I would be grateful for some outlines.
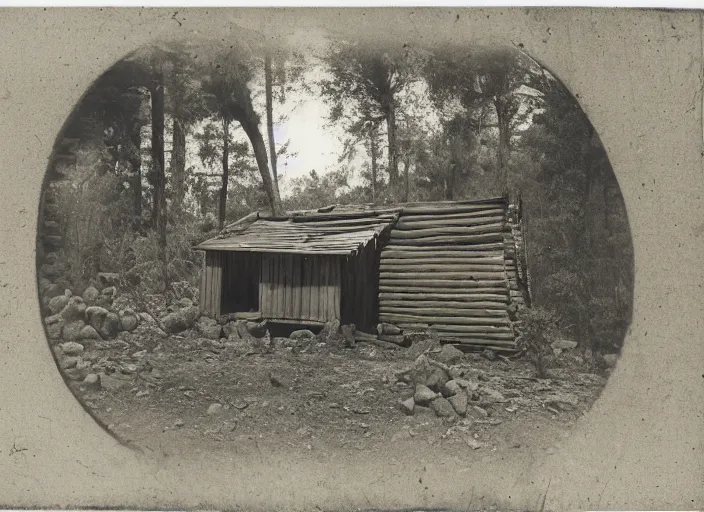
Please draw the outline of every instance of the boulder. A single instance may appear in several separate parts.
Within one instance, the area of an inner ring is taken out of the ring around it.
[[[86,389],[95,390],[101,390],[101,380],[99,374],[90,373],[83,379],[83,384]]]
[[[422,384],[417,384],[416,388],[413,396],[415,404],[423,406],[429,405],[439,395],[426,386]]]
[[[135,330],[139,323],[139,317],[133,310],[129,309],[120,310],[119,317],[120,315],[121,330],[130,332]]]
[[[415,401],[413,397],[412,397],[405,400],[400,403],[401,410],[407,415],[413,415],[415,406]]]
[[[63,323],[62,322],[56,323],[50,325],[46,325],[46,332],[48,340],[56,340],[60,339],[62,335]]]
[[[427,387],[436,392],[441,392],[444,386],[449,379],[449,378],[445,371],[440,368],[433,368],[425,383]]]
[[[222,326],[215,320],[211,318],[205,317],[200,317],[196,323],[196,329],[200,332],[203,337],[213,340],[217,340],[221,338],[222,332]]]
[[[480,392],[488,401],[500,403],[501,402],[505,402],[506,400],[503,394],[498,391],[484,385],[480,390]]]
[[[69,299],[65,307],[61,310],[60,314],[65,322],[73,322],[77,320],[83,320],[85,315],[86,307],[85,303],[81,297],[74,296]]]
[[[200,312],[198,308],[194,306],[183,308],[181,308],[167,315],[161,320],[162,328],[166,333],[173,334],[192,328],[196,321],[200,315]]]
[[[88,286],[82,295],[84,302],[88,305],[94,305],[100,296],[100,292],[93,286]]]
[[[62,330],[64,323],[63,319],[60,314],[56,314],[45,318],[44,321],[46,327],[47,337],[51,340],[57,340],[61,338]]]
[[[237,333],[237,325],[235,321],[228,321],[227,323],[222,326],[223,334],[229,339],[233,334],[237,334],[236,339],[239,339],[239,335]]]
[[[450,402],[446,398],[442,397],[435,398],[430,404],[431,409],[432,409],[438,417],[447,418],[453,418],[456,414],[455,410]]]
[[[461,387],[457,381],[453,380],[449,380],[444,384],[442,391],[443,396],[448,397],[453,396],[457,394],[461,391]]]
[[[461,391],[456,394],[448,398],[448,400],[454,409],[457,414],[461,416],[465,416],[467,412],[468,402],[468,395],[463,391]]]
[[[293,340],[310,339],[314,337],[315,336],[313,332],[309,330],[305,329],[301,329],[303,330],[296,330],[292,332],[289,336],[289,338]]]
[[[402,333],[402,330],[398,327],[392,324],[382,322],[377,325],[377,331],[379,335],[398,335]]]
[[[120,331],[121,324],[119,316],[115,313],[111,312],[108,312],[104,319],[102,326],[97,330],[100,335],[103,339],[114,339]]]
[[[267,322],[268,321],[264,320],[260,322],[256,322],[248,321],[246,323],[247,330],[250,334],[256,338],[260,338],[264,336],[267,330]]]
[[[450,365],[454,364],[463,359],[464,353],[458,349],[451,345],[447,344],[441,348],[439,353],[434,356],[436,360],[445,364]]]
[[[76,356],[81,355],[84,351],[84,346],[76,342],[67,342],[59,345],[60,348],[63,354],[67,356]]]
[[[84,380],[90,371],[90,363],[89,363],[80,359],[74,368],[69,369],[64,372],[67,377],[72,380]]]
[[[73,292],[69,289],[65,289],[64,292],[64,296],[67,298],[71,298],[73,296]]]
[[[85,325],[79,334],[78,339],[86,341],[91,340],[100,340],[101,338],[99,334],[93,326],[89,325]]]
[[[75,367],[81,359],[79,356],[70,356],[64,355],[60,361],[60,365],[62,369],[70,369]]]
[[[319,337],[323,342],[327,342],[339,334],[341,326],[339,320],[335,320],[325,323],[320,333],[319,332]]]
[[[486,418],[490,415],[489,414],[487,410],[477,405],[475,405],[470,409],[467,410],[476,418]]]
[[[54,315],[60,312],[65,308],[69,301],[69,298],[64,295],[57,295],[49,300],[48,304],[48,308],[52,315]]]
[[[102,307],[98,306],[91,306],[86,308],[85,313],[86,322],[97,330],[99,330],[104,322],[105,318],[109,312],[108,310]]]
[[[104,288],[103,288],[99,294],[103,297],[115,298],[117,294],[117,290],[115,286],[109,286]]]
[[[477,383],[466,379],[458,378],[454,380],[461,388],[467,390],[471,392],[477,391],[479,387]]]
[[[80,334],[85,325],[85,323],[81,320],[75,320],[75,321],[64,324],[61,334],[63,341],[75,341],[80,339]]]

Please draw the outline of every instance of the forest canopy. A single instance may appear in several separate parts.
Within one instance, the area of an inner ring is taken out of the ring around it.
[[[255,210],[268,210],[279,216],[289,210],[317,208],[332,204],[393,204],[402,202],[469,199],[508,195],[522,198],[533,302],[559,316],[562,335],[576,338],[582,346],[608,351],[620,346],[631,318],[634,258],[625,206],[609,160],[595,130],[573,97],[557,79],[526,55],[512,48],[449,47],[430,49],[399,45],[393,48],[372,48],[350,41],[326,39],[313,50],[253,41],[163,44],[145,47],[123,59],[96,80],[70,117],[56,144],[56,154],[72,153],[71,165],[58,165],[56,158],[50,167],[42,216],[55,205],[55,217],[42,223],[60,243],[39,245],[39,265],[49,253],[62,267],[62,284],[75,290],[85,289],[100,271],[118,273],[135,296],[171,293],[176,283],[198,284],[202,255],[191,248],[229,224]],[[301,112],[318,111],[317,127],[332,134],[317,151],[333,157],[325,168],[315,168],[321,158],[296,148],[316,148]]]

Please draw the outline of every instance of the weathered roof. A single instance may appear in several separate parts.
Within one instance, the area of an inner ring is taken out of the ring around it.
[[[325,213],[298,213],[285,218],[265,218],[257,216],[241,223],[228,226],[222,234],[199,245],[195,249],[244,252],[266,252],[312,254],[345,255],[354,254],[366,245],[394,223],[398,217],[396,209],[382,211]]]
[[[406,203],[387,207],[376,205],[333,205],[315,210],[304,210],[291,212],[285,217],[273,217],[264,212],[255,212],[225,227],[219,235],[200,244],[194,249],[223,251],[347,255],[354,254],[396,222],[402,213],[419,213],[426,212],[445,213],[486,208],[490,204],[505,203],[504,197],[491,199],[456,201],[443,201],[420,203]]]

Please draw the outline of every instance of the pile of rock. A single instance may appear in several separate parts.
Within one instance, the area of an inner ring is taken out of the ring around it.
[[[113,286],[105,287],[101,291],[90,285],[84,292],[82,296],[75,295],[68,289],[64,290],[64,294],[55,296],[48,300],[47,307],[49,314],[44,320],[50,342],[55,343],[62,340],[66,342],[78,342],[84,344],[99,340],[113,339],[122,331],[134,331],[140,323],[140,316],[131,309],[125,309],[118,311],[112,310],[112,305],[117,289]]]
[[[413,395],[400,402],[401,409],[407,416],[426,412],[451,420],[469,415],[483,417],[488,414],[485,408],[487,403],[498,402],[505,402],[503,395],[497,391],[472,379],[465,370],[453,365],[462,360],[464,354],[450,345],[445,345],[433,360],[426,355],[419,356],[412,367],[396,376],[398,381],[409,384],[413,387]]]

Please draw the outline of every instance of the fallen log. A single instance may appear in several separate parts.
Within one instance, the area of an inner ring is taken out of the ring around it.
[[[427,324],[411,323],[399,323],[398,325],[403,328],[405,333],[408,334],[412,331],[431,332],[435,332],[439,337],[448,336],[453,336],[459,338],[483,339],[492,340],[497,343],[504,341],[514,343],[515,339],[515,335],[511,332],[482,332],[475,327],[469,326],[447,325],[437,325],[428,326]]]
[[[382,340],[373,335],[357,331],[354,336],[355,342],[359,343],[363,342],[373,344],[382,348],[395,350],[401,348],[398,344],[387,341]]]

